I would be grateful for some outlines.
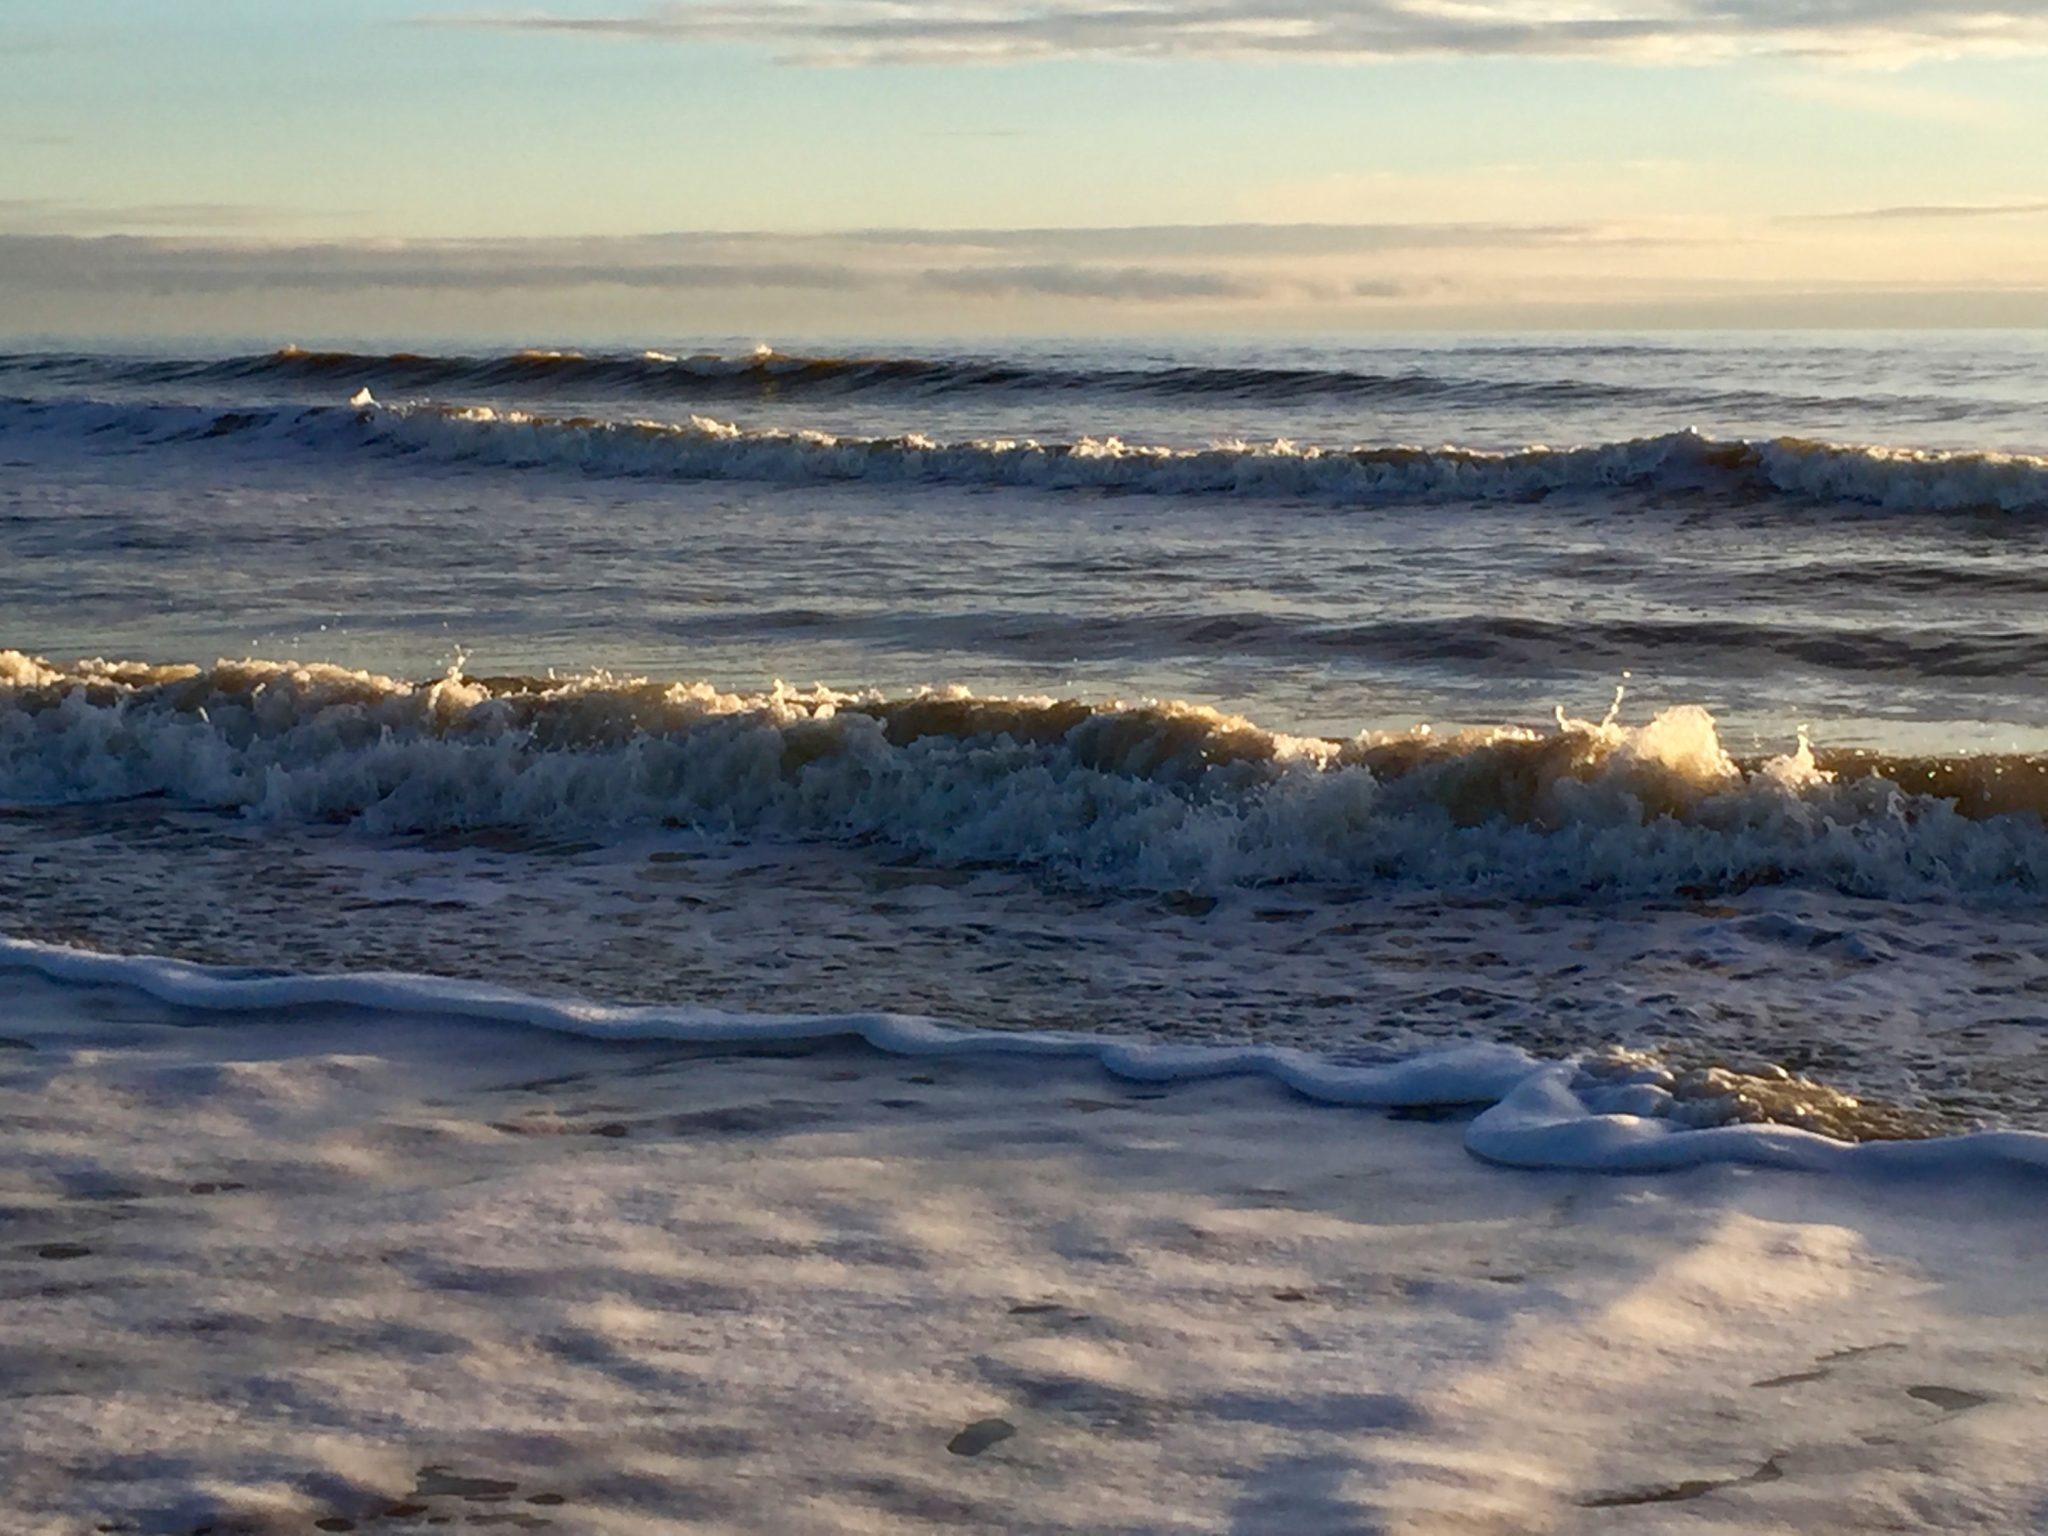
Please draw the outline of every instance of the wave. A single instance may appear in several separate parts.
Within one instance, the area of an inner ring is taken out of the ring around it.
[[[777,399],[792,396],[1098,396],[1188,404],[1218,402],[1267,407],[1312,403],[1524,408],[1633,407],[1646,411],[1740,411],[1768,415],[1792,411],[1920,408],[1953,411],[1954,400],[1883,397],[1832,397],[1569,377],[1463,377],[1410,366],[1384,371],[1357,368],[1167,363],[1148,366],[1086,365],[988,357],[826,356],[784,353],[764,346],[738,354],[597,353],[528,349],[496,354],[362,353],[287,346],[272,352],[217,358],[122,358],[85,354],[0,354],[0,372],[76,382],[139,386],[252,383],[326,386],[345,394],[364,387],[389,396],[496,393],[617,400]],[[1512,359],[1635,356],[1641,349],[1581,348],[1543,351],[1467,348],[1467,355]],[[2014,415],[1997,401],[1974,401],[1973,411]]]
[[[1535,447],[1507,452],[1404,446],[1332,448],[1281,441],[1180,449],[1087,437],[1066,444],[995,438],[944,443],[922,435],[862,438],[811,431],[753,430],[699,416],[682,423],[541,415],[483,407],[379,406],[365,390],[348,407],[265,407],[231,411],[79,401],[0,400],[0,435],[136,439],[152,444],[226,440],[324,450],[377,450],[447,463],[575,471],[591,475],[800,483],[859,481],[1290,499],[1342,505],[1461,501],[1540,501],[1556,495],[1626,491],[1677,501],[1845,503],[1899,511],[2048,512],[2048,458],[1993,452],[1940,452],[1802,440],[1715,440],[1690,431],[1570,448]]]
[[[1183,365],[1081,367],[989,358],[791,355],[763,347],[741,354],[605,354],[529,349],[494,355],[371,354],[286,347],[273,352],[216,359],[109,359],[85,354],[0,356],[0,369],[133,384],[254,381],[312,382],[404,393],[454,389],[472,392],[504,389],[661,397],[812,392],[853,395],[881,391],[921,394],[1102,392],[1177,400],[1221,397],[1275,404],[1310,399],[1430,399],[1456,395],[1526,398],[1541,401],[1597,401],[1638,397],[1641,389],[1570,381],[1462,381],[1411,370],[1384,373],[1339,369]]]
[[[1789,882],[1896,900],[1942,897],[2031,905],[2048,896],[2048,757],[1904,758],[1800,748],[1777,758],[1738,760],[1723,751],[1706,710],[1681,705],[1637,727],[1563,719],[1551,728],[1305,739],[1189,703],[1103,704],[929,691],[901,697],[785,688],[749,695],[598,674],[569,678],[447,676],[419,684],[323,664],[224,661],[207,668],[93,661],[64,666],[0,651],[0,798],[31,806],[161,795],[277,823],[344,823],[376,835],[508,826],[585,831],[668,826],[745,839],[866,841],[947,863],[999,862],[1106,889],[1203,890],[1282,881],[1401,884],[1529,895],[1700,895]]]
[[[1647,658],[1679,657],[1683,666],[1731,671],[1792,664],[1841,673],[1908,673],[1920,678],[2003,679],[2048,671],[2048,632],[2025,628],[1963,632],[1945,625],[1926,629],[1864,625],[1841,627],[1724,619],[1565,616],[1558,619],[1489,613],[1347,622],[1264,611],[1209,610],[1131,614],[1091,614],[1086,622],[1088,652],[1093,657],[1216,654],[1289,660],[1346,657],[1437,667],[1460,663],[1485,667],[1490,675],[1554,675],[1561,670],[1613,673],[1644,665]],[[1067,663],[1076,654],[1076,617],[1060,609],[917,612],[830,611],[814,607],[759,607],[665,619],[662,628],[671,640],[767,639],[802,633],[808,642],[842,640],[936,653],[977,651],[1052,665]],[[1949,570],[1940,593],[1977,599],[2003,587],[1966,569]],[[1882,585],[1882,574],[1853,569],[1834,573],[1836,582],[1864,597]],[[2048,575],[2018,572],[2003,586],[2048,598]],[[1747,584],[1753,601],[1776,589],[1776,573],[1764,573]]]
[[[1315,1103],[1369,1107],[1486,1106],[1464,1131],[1466,1149],[1483,1160],[1509,1166],[1641,1174],[1718,1164],[1765,1166],[1870,1177],[2016,1173],[2031,1176],[2048,1169],[2048,1133],[1991,1129],[1935,1139],[1856,1139],[1855,1125],[1829,1126],[1831,1135],[1800,1124],[1799,1106],[1817,1102],[1854,1109],[1856,1102],[1802,1079],[1743,1078],[1720,1070],[1676,1076],[1630,1051],[1545,1063],[1508,1044],[1473,1044],[1382,1063],[1356,1064],[1286,1047],[1132,1041],[1061,1031],[975,1031],[901,1015],[748,1016],[692,1007],[636,1007],[532,996],[501,987],[434,976],[390,974],[325,975],[212,967],[148,956],[109,955],[0,936],[0,968],[27,971],[59,985],[129,990],[185,1012],[234,1016],[319,1007],[485,1021],[603,1040],[664,1040],[749,1046],[796,1040],[856,1038],[883,1052],[916,1058],[1003,1058],[1094,1062],[1114,1077],[1160,1085],[1247,1075],[1270,1078]],[[1753,1090],[1768,1097],[1776,1083],[1792,1123],[1754,1118],[1758,1104],[1737,1105]]]

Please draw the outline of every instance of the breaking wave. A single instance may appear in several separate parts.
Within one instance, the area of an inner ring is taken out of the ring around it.
[[[348,407],[270,407],[225,412],[180,406],[0,400],[0,436],[123,437],[159,444],[229,439],[323,450],[378,450],[450,463],[577,471],[593,475],[802,483],[865,481],[1299,499],[1340,505],[1424,501],[1515,501],[1612,490],[1751,503],[1779,499],[1864,505],[1899,511],[2048,511],[2048,458],[1993,452],[1940,452],[1802,440],[1715,440],[1690,431],[1572,448],[1533,447],[1509,452],[1403,446],[1334,448],[1280,441],[1179,449],[1088,436],[1066,444],[1002,438],[943,442],[925,436],[857,437],[810,431],[753,430],[699,416],[677,423],[426,405],[383,407],[363,391]]]
[[[1768,884],[1806,884],[1888,899],[1939,897],[2031,903],[2048,894],[2048,758],[1973,756],[1939,760],[1811,750],[1745,761],[1726,754],[1704,709],[1678,706],[1639,726],[1558,719],[1552,729],[1362,735],[1349,741],[1294,737],[1187,702],[1115,705],[931,691],[900,697],[783,688],[751,695],[598,674],[566,679],[448,675],[418,684],[327,665],[225,660],[208,668],[94,661],[64,666],[0,651],[0,797],[22,806],[159,795],[279,823],[346,823],[375,835],[506,826],[589,831],[671,826],[730,837],[875,842],[938,861],[1028,867],[1083,884],[1122,889],[1201,890],[1279,881],[1386,882],[1497,893],[1706,895]]]

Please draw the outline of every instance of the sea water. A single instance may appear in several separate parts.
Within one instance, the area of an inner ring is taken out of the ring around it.
[[[401,347],[0,356],[0,917],[10,967],[75,966],[78,948],[207,964],[185,1006],[219,1006],[249,974],[410,973],[589,1008],[713,1010],[720,1018],[915,1018],[990,1040],[1056,1036],[1164,1076],[1229,1062],[1330,1091],[1423,1060],[1472,1068],[1452,1096],[1521,1105],[1473,1148],[1509,1160],[1787,1156],[1801,1131],[1852,1141],[2048,1127],[2048,629],[2048,343],[1999,335],[1795,336],[821,347],[688,340],[630,353]],[[1540,1141],[1558,1091],[1613,1132],[1627,1118],[1685,1153]],[[114,960],[102,980],[165,986],[160,965]]]

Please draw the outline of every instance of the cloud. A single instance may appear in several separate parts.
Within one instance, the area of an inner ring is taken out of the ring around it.
[[[787,62],[814,64],[978,64],[1080,56],[1147,58],[1182,56],[1345,60],[1490,55],[1624,58],[1676,62],[1755,56],[1899,63],[1917,58],[2048,53],[2048,0],[1599,0],[1088,0],[694,0],[596,16],[540,13],[442,16],[430,24],[600,38],[762,45]]]
[[[1716,248],[1489,247],[1478,229],[1471,251],[1217,257],[1109,255],[1137,237],[1113,230],[1089,260],[1087,230],[1023,233],[1012,250],[956,247],[959,231],[787,236],[700,233],[630,238],[420,242],[278,242],[162,236],[0,235],[0,313],[44,336],[269,335],[350,345],[420,335],[491,337],[509,344],[614,338],[637,345],[682,335],[859,336],[1247,329],[1265,334],[1371,327],[1465,330],[1622,326],[2029,325],[2048,323],[2048,267],[2029,240],[2008,241],[1994,260],[1969,254],[1975,242],[1960,226],[1929,242],[1922,226],[1900,223],[1901,242],[1858,224],[1821,223],[1779,244]]]
[[[40,204],[0,202],[0,227],[27,218],[11,233],[0,233],[0,285],[72,291],[106,288],[161,295],[269,291],[406,290],[424,292],[604,288],[676,292],[776,290],[836,294],[883,290],[991,300],[1022,297],[1106,304],[1232,303],[1281,296],[1284,289],[1341,278],[1375,281],[1356,270],[1383,254],[1569,245],[1595,233],[1574,225],[1158,226],[1095,229],[951,230],[882,229],[795,235],[764,232],[685,232],[650,236],[448,241],[280,241],[142,234],[88,236],[50,231],[35,223]]]
[[[82,237],[0,234],[0,283],[31,283],[62,289],[109,287],[162,294],[279,290],[377,289],[491,291],[604,286],[657,290],[804,289],[841,292],[875,283],[878,276],[834,262],[648,260],[634,249],[640,242],[621,242],[627,249],[607,253],[605,241],[331,243],[286,245],[209,242],[129,236]]]
[[[2048,215],[2048,202],[1879,208],[1730,225],[1719,237],[1686,228],[1638,239],[1617,228],[1577,224],[1253,225],[998,230],[884,229],[801,234],[703,231],[620,237],[436,240],[286,240],[248,235],[0,233],[0,310],[56,333],[287,330],[388,336],[404,330],[577,335],[690,332],[881,333],[1256,326],[1435,325],[1449,329],[1523,324],[1688,323],[1749,324],[1811,312],[1820,323],[2033,323],[2048,267],[2024,220],[2000,225],[1995,216]]]
[[[1581,223],[1469,222],[1291,223],[1240,222],[1198,225],[1140,225],[1115,227],[930,230],[879,229],[853,232],[843,238],[881,245],[925,246],[940,244],[950,250],[1007,253],[1021,250],[1098,260],[1151,257],[1245,258],[1326,257],[1386,252],[1563,245],[1603,241],[1607,233],[1599,226]]]
[[[986,297],[1030,295],[1143,303],[1257,299],[1268,294],[1268,285],[1220,273],[1135,267],[1104,268],[1059,264],[998,266],[926,271],[924,281],[945,292]]]
[[[267,292],[487,292],[615,288],[652,293],[786,291],[946,295],[971,301],[1032,297],[1091,303],[1156,305],[1257,300],[1271,291],[1264,278],[1223,267],[1055,259],[929,262],[931,249],[974,251],[992,232],[965,241],[950,232],[893,232],[871,235],[683,234],[647,237],[473,241],[272,243],[126,235],[94,237],[32,233],[0,234],[0,289],[70,291],[115,290],[159,296]],[[1046,241],[1018,240],[1019,250],[1085,246],[1087,231],[1065,231]]]
[[[2048,200],[1989,204],[1938,204],[1902,205],[1800,215],[1785,221],[1797,223],[1833,223],[1860,222],[1881,223],[1980,219],[2048,214]]]

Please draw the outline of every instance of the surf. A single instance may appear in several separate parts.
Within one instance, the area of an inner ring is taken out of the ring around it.
[[[349,405],[232,409],[94,401],[0,400],[0,438],[75,443],[124,439],[153,449],[227,442],[257,450],[400,455],[422,462],[632,478],[819,484],[852,482],[1295,501],[1353,508],[1412,503],[1511,503],[1625,492],[1666,500],[1727,505],[1856,506],[1896,512],[2039,514],[2048,510],[2048,458],[2012,453],[1847,445],[1793,438],[1718,440],[1687,430],[1568,448],[1539,445],[1508,451],[1402,445],[1335,447],[1280,440],[1180,448],[1085,435],[1063,443],[1016,437],[944,440],[920,433],[868,437],[804,429],[754,428],[699,415],[677,422],[427,404],[384,405],[364,390]]]
[[[1558,717],[1548,729],[1509,725],[1439,737],[1421,730],[1336,739],[1291,735],[1193,702],[990,697],[941,687],[898,696],[782,686],[753,694],[597,672],[571,677],[471,677],[458,668],[420,683],[327,664],[251,660],[198,666],[96,661],[66,664],[0,652],[0,797],[26,807],[160,796],[273,824],[343,824],[374,835],[494,827],[594,831],[678,826],[734,839],[878,843],[945,864],[992,862],[1109,890],[1211,891],[1301,881],[1533,895],[1690,895],[1800,885],[1892,900],[1954,899],[2030,906],[2048,895],[2048,760],[2021,755],[1915,758],[1796,745],[1778,755],[1739,759],[1726,751],[1705,708],[1677,705],[1638,725]]]

